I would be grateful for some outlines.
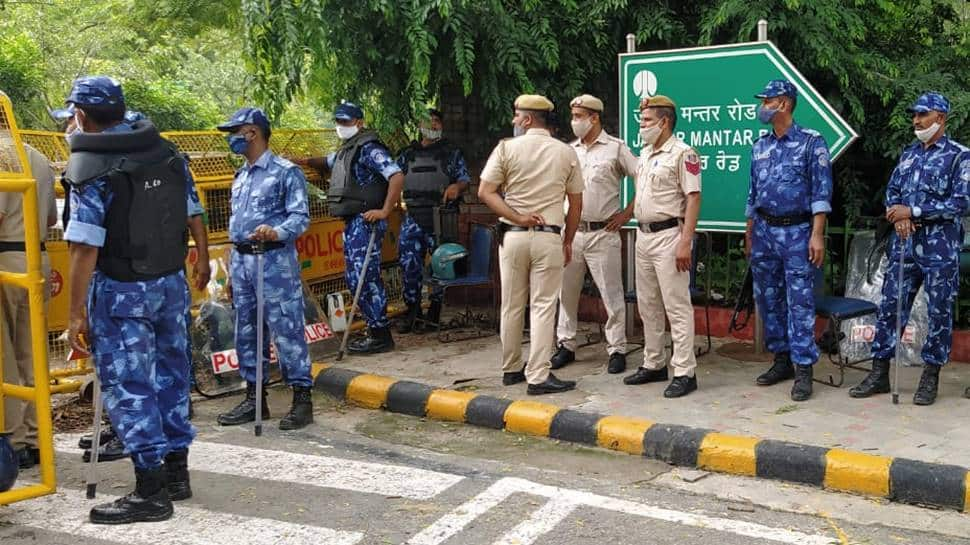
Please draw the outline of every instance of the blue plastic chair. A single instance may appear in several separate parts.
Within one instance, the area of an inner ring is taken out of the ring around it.
[[[440,292],[442,300],[442,316],[447,300],[446,293],[449,288],[458,287],[466,288],[480,286],[489,286],[492,302],[492,316],[488,318],[489,326],[488,330],[479,329],[475,334],[458,338],[451,338],[447,331],[443,332],[441,318],[436,325],[439,342],[451,342],[487,336],[495,333],[495,325],[496,291],[491,272],[494,238],[494,232],[491,226],[479,223],[472,223],[469,248],[468,268],[465,274],[450,280],[437,279],[430,275],[425,279],[425,283],[434,292]],[[465,311],[452,320],[461,323],[469,323],[477,320],[467,302]]]
[[[829,353],[829,360],[839,368],[839,379],[837,383],[830,374],[828,381],[817,381],[831,386],[839,387],[844,383],[846,367],[869,372],[868,368],[861,367],[857,365],[872,360],[872,356],[856,360],[849,360],[844,354],[842,343],[841,325],[843,321],[874,314],[878,312],[878,306],[872,302],[856,298],[825,295],[825,285],[824,272],[822,268],[816,268],[815,273],[815,287],[814,296],[816,315],[828,319],[830,328],[838,345],[838,356]]]

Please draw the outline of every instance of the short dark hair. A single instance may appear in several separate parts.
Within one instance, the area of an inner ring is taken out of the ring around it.
[[[113,125],[123,121],[126,109],[125,105],[122,103],[111,105],[85,105],[75,104],[76,108],[82,110],[85,114],[92,122],[100,127],[105,127]]]
[[[433,108],[429,108],[428,111],[429,115],[434,117],[438,117],[440,121],[444,121],[445,118],[443,114],[440,110]]]
[[[672,131],[676,126],[677,120],[677,116],[674,108],[667,106],[654,106],[652,107],[647,107],[655,110],[661,119],[665,118],[670,121],[670,127]]]

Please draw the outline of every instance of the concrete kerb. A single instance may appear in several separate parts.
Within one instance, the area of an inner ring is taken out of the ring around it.
[[[966,468],[815,446],[720,433],[713,430],[657,423],[644,419],[581,412],[530,400],[518,401],[445,389],[316,363],[313,367],[315,389],[334,397],[364,407],[527,434],[600,447],[661,460],[671,464],[711,471],[802,483],[826,489],[882,498],[896,502],[970,511],[970,472]]]

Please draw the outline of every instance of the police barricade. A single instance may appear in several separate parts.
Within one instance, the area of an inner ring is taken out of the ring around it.
[[[0,437],[0,505],[50,494],[56,490],[56,477],[54,469],[52,424],[46,343],[47,331],[45,322],[44,299],[45,280],[42,275],[38,223],[37,190],[18,131],[9,98],[0,91],[0,191],[23,193],[23,206],[26,254],[26,273],[0,272],[0,283],[12,284],[26,289],[28,293],[31,345],[33,357],[34,386],[26,386],[6,381],[0,365],[0,430],[4,430],[4,398],[8,396],[31,402],[35,411],[38,430],[38,447],[40,454],[40,483],[14,488],[17,471],[17,461],[6,437]]]

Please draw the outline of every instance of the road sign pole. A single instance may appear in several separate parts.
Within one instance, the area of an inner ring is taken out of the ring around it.
[[[636,234],[634,229],[620,229],[626,242],[625,255],[625,266],[623,271],[624,277],[625,289],[624,294],[635,289],[635,246]],[[635,324],[638,308],[636,304],[632,302],[626,302],[626,334],[628,339],[634,337],[636,333],[635,328]],[[626,53],[636,53],[636,36],[632,33],[626,34]],[[628,113],[620,111],[620,115],[625,115]]]
[[[768,20],[762,19],[757,22],[758,41],[763,42],[768,41]]]
[[[755,304],[755,320],[753,326],[754,340],[754,354],[760,355],[765,353],[764,340],[764,325],[760,316],[760,310]],[[760,19],[757,24],[758,42],[764,42],[768,41],[768,22],[764,19]]]

